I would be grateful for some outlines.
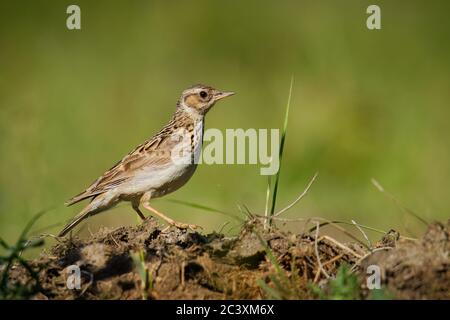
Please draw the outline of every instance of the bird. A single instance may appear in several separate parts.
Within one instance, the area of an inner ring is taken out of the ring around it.
[[[196,229],[197,225],[178,222],[152,207],[148,202],[152,199],[158,198],[175,191],[185,184],[195,172],[202,147],[205,117],[208,112],[219,100],[234,95],[232,91],[222,91],[209,86],[198,84],[184,90],[176,104],[176,109],[170,121],[156,134],[135,148],[97,179],[86,189],[66,202],[66,207],[87,199],[91,200],[62,230],[58,236],[63,237],[82,221],[89,217],[112,208],[122,201],[130,202],[132,207],[142,220],[146,219],[140,208],[141,206],[149,211],[151,215],[159,217],[168,224],[168,228],[172,226],[181,229]]]

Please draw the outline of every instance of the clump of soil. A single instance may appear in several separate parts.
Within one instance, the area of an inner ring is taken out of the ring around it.
[[[309,285],[315,283],[323,286],[336,275],[337,269],[344,264],[349,265],[363,278],[367,265],[378,264],[383,271],[383,283],[397,298],[434,298],[447,299],[450,286],[449,255],[449,228],[439,224],[432,225],[420,241],[397,241],[398,235],[390,233],[380,242],[379,247],[371,252],[359,243],[341,243],[330,237],[312,233],[295,234],[275,229],[265,230],[258,220],[248,222],[237,237],[228,237],[215,233],[204,235],[193,231],[171,230],[163,232],[155,219],[149,218],[137,227],[121,227],[112,231],[104,229],[87,239],[69,238],[59,243],[30,264],[38,272],[40,284],[32,298],[39,299],[168,299],[260,299],[267,298],[306,299],[316,298]],[[9,275],[10,283],[26,283],[30,276],[22,267],[16,266]],[[67,285],[70,276],[69,269],[78,266],[81,272],[80,289],[69,289]],[[363,290],[362,298],[367,297]]]
[[[427,230],[423,237],[417,241],[411,241],[399,240],[393,249],[392,242],[386,246],[382,246],[379,251],[373,252],[362,264],[364,270],[371,265],[376,265],[380,267],[381,273],[381,278],[383,286],[398,299],[450,299],[450,258],[449,254],[450,246],[450,241],[449,222],[447,226],[437,223],[429,225]]]

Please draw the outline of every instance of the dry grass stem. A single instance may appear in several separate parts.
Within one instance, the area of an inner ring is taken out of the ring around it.
[[[369,250],[372,250],[372,244],[368,236],[367,235],[359,225],[353,220],[350,221],[355,225],[355,226],[362,234],[366,240],[368,244]]]
[[[296,200],[295,200],[290,204],[284,208],[273,215],[273,217],[277,217],[283,213],[290,209],[295,205],[303,198],[307,195],[309,190],[318,176],[318,172],[317,171],[310,181],[303,192],[298,196]]]
[[[318,263],[319,269],[324,275],[326,278],[330,278],[330,276],[323,268],[323,266],[321,262],[318,248],[318,244],[319,228],[319,222],[316,221],[316,226],[315,241],[314,246],[316,258]]]

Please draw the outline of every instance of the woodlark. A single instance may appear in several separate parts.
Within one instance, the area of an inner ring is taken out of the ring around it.
[[[176,190],[185,184],[193,175],[202,146],[205,115],[214,105],[217,101],[234,94],[233,92],[223,92],[208,86],[197,85],[183,91],[171,121],[157,134],[137,147],[90,185],[86,190],[74,197],[65,204],[69,206],[91,197],[91,202],[60,232],[59,236],[64,236],[84,219],[113,207],[121,201],[129,201],[141,219],[146,219],[138,207],[141,205],[155,215],[166,221],[169,225],[184,229],[198,227],[194,225],[176,222],[150,206],[148,201],[153,198],[158,198]]]

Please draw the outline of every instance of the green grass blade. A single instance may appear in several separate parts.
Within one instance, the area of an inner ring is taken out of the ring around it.
[[[232,213],[227,212],[217,209],[199,204],[182,200],[170,199],[169,202],[180,204],[191,207],[191,208],[200,209],[206,211],[223,214],[233,218],[240,222],[244,222],[242,218]]]
[[[271,176],[268,176],[267,181],[266,199],[265,206],[265,217],[268,217],[269,213],[270,194],[271,190]]]
[[[282,163],[282,158],[284,149],[284,145],[287,131],[287,127],[289,115],[290,106],[294,79],[292,76],[291,80],[286,110],[283,128],[280,144],[279,155],[279,169],[276,175],[275,183],[273,192],[272,201],[271,211],[271,215],[273,215],[275,210],[277,195],[280,175]]]
[[[266,283],[261,279],[259,279],[258,278],[257,283],[265,292],[270,299],[281,300],[282,300],[282,298],[278,292],[274,289],[272,288]]]
[[[19,240],[18,238],[18,243],[27,237],[28,232],[29,232],[32,227],[40,217],[42,217],[44,214],[53,209],[54,208],[49,208],[51,209],[46,209],[42,210],[35,214],[27,224],[20,235]]]
[[[284,282],[288,284],[289,280],[282,267],[278,262],[269,246],[262,236],[256,231],[254,231],[254,233],[257,237],[264,249],[266,253],[266,255],[269,260],[274,267],[278,276]]]
[[[142,298],[143,300],[147,300],[148,296],[147,294],[147,290],[149,286],[149,273],[147,268],[145,264],[145,254],[143,250],[141,250],[137,252],[131,252],[131,257],[138,274],[141,280],[141,290]]]

